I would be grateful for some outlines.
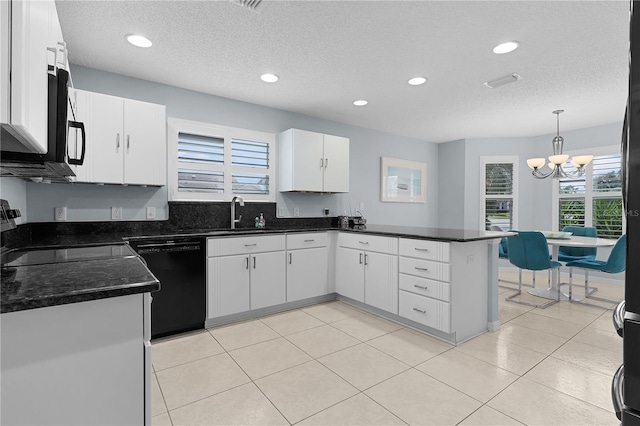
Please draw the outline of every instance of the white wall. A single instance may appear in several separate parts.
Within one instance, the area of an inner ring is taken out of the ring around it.
[[[277,205],[285,208],[286,216],[291,216],[295,207],[300,208],[300,216],[322,216],[323,208],[329,208],[332,216],[355,210],[360,203],[364,203],[364,213],[370,224],[400,224],[418,226],[437,226],[438,182],[438,146],[432,143],[275,109],[132,78],[78,66],[71,66],[75,88],[167,105],[167,116],[268,132],[276,134],[291,127],[347,137],[350,141],[350,193],[340,195],[300,194],[277,194]],[[128,220],[144,220],[145,206],[155,206],[157,219],[165,219],[168,213],[166,188],[150,188],[90,185],[82,184],[55,184],[47,185],[27,183],[26,195],[30,222],[53,221],[53,207],[67,205],[69,221],[93,221],[110,220],[110,206],[123,206],[123,219]],[[384,203],[380,201],[380,156],[427,162],[428,167],[427,186],[427,204]]]

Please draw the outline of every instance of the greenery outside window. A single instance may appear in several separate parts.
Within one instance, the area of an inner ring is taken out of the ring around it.
[[[247,201],[266,201],[275,202],[275,135],[273,134],[171,118],[167,121],[169,125],[169,201],[230,201],[234,195],[240,195]]]
[[[513,156],[507,157],[481,157],[480,161],[481,165],[481,192],[480,209],[481,213],[480,222],[482,230],[500,230],[505,231],[517,228],[517,165],[518,158]]]
[[[602,150],[600,154],[596,153],[591,164],[587,166],[585,175],[578,180],[560,179],[554,187],[554,224],[558,231],[568,225],[597,227],[598,237],[615,239],[622,235],[624,228],[624,218],[622,206],[621,177],[621,158],[618,147],[610,147]],[[564,167],[570,172],[574,171],[574,166],[568,165]]]

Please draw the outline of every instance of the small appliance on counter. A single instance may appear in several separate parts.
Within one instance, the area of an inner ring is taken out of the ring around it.
[[[366,219],[362,216],[353,216],[348,218],[349,228],[354,229],[366,229]]]
[[[16,229],[15,218],[22,216],[19,209],[11,209],[7,200],[1,199],[0,202],[0,231],[4,232],[5,230]]]

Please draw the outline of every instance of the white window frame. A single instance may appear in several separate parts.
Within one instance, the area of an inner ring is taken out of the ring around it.
[[[236,195],[241,196],[245,201],[260,202],[275,202],[277,185],[276,178],[276,141],[275,134],[181,119],[169,117],[167,121],[168,131],[168,168],[169,201],[219,201],[228,202]],[[239,139],[263,142],[269,144],[269,167],[259,171],[269,176],[269,194],[233,194],[232,189],[232,176],[233,172],[248,173],[256,173],[256,168],[233,167],[231,160],[231,139]],[[209,165],[193,163],[179,163],[178,158],[178,141],[179,133],[186,133],[209,137],[216,137],[224,139],[224,165]],[[178,168],[187,168],[197,170],[216,171],[224,173],[224,188],[222,193],[178,192]]]
[[[559,228],[559,200],[562,198],[584,198],[585,202],[585,213],[584,226],[593,226],[593,200],[600,198],[622,197],[622,192],[608,192],[594,197],[593,188],[593,162],[586,167],[585,194],[560,194],[559,189],[560,185],[559,180],[555,180],[552,186],[552,226],[554,231]],[[596,148],[577,151],[564,152],[572,157],[578,155],[590,155],[599,156],[617,154],[621,154],[619,145],[609,145]],[[626,228],[626,215],[622,214],[622,227],[623,235]]]
[[[486,198],[500,198],[513,199],[512,220],[512,229],[518,229],[518,215],[519,202],[518,198],[519,190],[519,156],[480,156],[480,205],[479,230],[484,232],[486,225],[485,226],[486,208]],[[486,164],[504,164],[506,163],[513,165],[513,194],[509,195],[492,194],[490,197],[487,197],[486,190]]]

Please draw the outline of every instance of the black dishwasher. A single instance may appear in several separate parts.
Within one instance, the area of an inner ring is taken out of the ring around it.
[[[160,282],[160,290],[152,294],[151,323],[151,337],[156,338],[191,330],[203,328],[206,317],[206,267],[205,244],[204,238],[168,239],[147,239],[135,241],[130,241],[131,245],[146,262],[148,268]]]

